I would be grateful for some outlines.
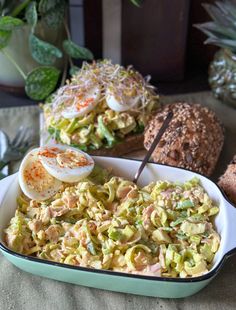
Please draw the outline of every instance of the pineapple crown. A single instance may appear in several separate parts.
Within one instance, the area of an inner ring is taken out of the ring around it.
[[[221,1],[217,1],[213,4],[204,3],[203,6],[212,19],[212,21],[200,24],[193,25],[200,30],[208,36],[207,40],[203,43],[208,44],[212,44],[221,47],[229,49],[234,53],[236,52],[236,0],[225,0]]]

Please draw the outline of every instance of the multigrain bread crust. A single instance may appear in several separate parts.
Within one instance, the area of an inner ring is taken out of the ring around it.
[[[228,166],[225,172],[220,178],[218,182],[218,184],[228,197],[235,205],[236,203],[236,154],[233,158],[233,159],[229,165]]]
[[[157,114],[153,118],[148,125],[145,131],[144,138],[144,146],[148,150],[157,132],[160,128],[168,112],[172,111],[174,115],[167,129],[158,145],[151,156],[155,162],[181,167],[198,172],[207,176],[211,175],[214,169],[222,148],[224,140],[224,135],[223,128],[221,124],[214,113],[207,108],[197,104],[191,104],[179,102],[169,104],[158,110]]]
[[[89,151],[89,154],[93,155],[102,156],[115,156],[115,157],[124,155],[134,151],[144,149],[144,135],[142,134],[133,134],[135,135],[130,135],[125,137],[124,141],[118,143],[111,148],[101,148],[97,150]]]

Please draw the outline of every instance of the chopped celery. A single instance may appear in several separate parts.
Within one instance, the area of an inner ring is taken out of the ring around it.
[[[210,216],[216,215],[219,211],[219,208],[217,207],[213,207],[209,209],[208,214]]]
[[[195,244],[198,245],[200,244],[201,238],[199,235],[194,235],[190,236],[190,241]]]
[[[128,240],[133,236],[135,232],[131,227],[130,225],[126,225],[124,229],[122,231],[123,238],[125,237],[126,240]]]
[[[178,219],[170,223],[170,226],[173,227],[174,227],[182,223],[186,218],[179,217]]]
[[[211,245],[205,243],[205,244],[200,246],[200,252],[208,262],[211,262],[214,256],[214,253],[212,252]]]
[[[173,231],[173,228],[171,227],[160,227],[160,229],[168,232]]]
[[[194,207],[194,203],[190,200],[186,200],[178,202],[176,209],[177,210],[187,209],[193,207]]]
[[[202,260],[198,262],[193,266],[190,266],[192,265],[188,262],[184,262],[184,268],[188,275],[194,276],[202,274],[208,271],[207,268],[206,264],[204,260]]]
[[[69,134],[74,133],[72,132],[76,129],[77,119],[78,118],[73,118],[75,119],[72,119],[70,123],[66,129],[64,130]]]
[[[180,232],[176,234],[177,239],[183,240],[187,240],[188,238],[184,233],[180,231]]]
[[[192,223],[188,221],[185,221],[181,224],[180,228],[184,233],[190,236],[204,233],[206,228],[206,224],[204,223]]]
[[[103,121],[103,119],[102,115],[99,115],[98,118],[98,126],[100,130],[105,137],[108,143],[108,146],[113,146],[115,144],[116,140],[116,139],[111,133],[107,127],[105,125]]]
[[[204,213],[209,209],[209,205],[205,204],[202,205],[202,206],[198,208],[198,213],[200,214]]]
[[[112,227],[108,230],[108,234],[109,238],[110,238],[115,241],[120,240],[122,239],[122,235],[121,231]]]
[[[152,235],[152,239],[158,243],[171,243],[172,241],[168,234],[167,233],[167,232],[161,230],[161,229],[157,229],[153,231]]]

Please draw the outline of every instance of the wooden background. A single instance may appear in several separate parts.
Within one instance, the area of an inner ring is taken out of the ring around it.
[[[144,0],[141,8],[136,8],[127,0],[122,0],[122,23],[121,46],[121,62],[126,65],[131,63],[144,74],[151,74],[155,84],[159,86],[160,91],[165,94],[198,91],[209,89],[207,78],[207,72],[209,63],[212,59],[217,48],[203,43],[206,38],[199,30],[193,27],[193,24],[208,21],[210,18],[203,8],[201,3],[213,3],[215,0]],[[92,50],[97,58],[102,58],[102,0],[84,0],[85,26],[85,45]]]

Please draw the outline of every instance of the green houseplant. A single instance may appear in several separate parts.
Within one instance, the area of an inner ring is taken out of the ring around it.
[[[208,37],[205,43],[208,44],[212,44],[220,47],[221,49],[217,51],[209,67],[209,83],[215,96],[225,102],[234,105],[236,108],[236,1],[228,0],[224,0],[222,1],[217,1],[213,4],[203,4],[203,6],[212,19],[212,21],[195,25],[199,29],[207,35]]]
[[[66,18],[67,8],[68,3],[64,0],[50,0],[30,1],[32,0],[16,1],[10,1],[0,1],[0,55],[1,71],[4,76],[14,75],[16,71],[18,75],[17,80],[19,85],[24,85],[26,94],[31,98],[35,100],[43,100],[54,90],[60,78],[65,76],[67,71],[66,64],[69,59],[71,73],[78,69],[73,65],[73,59],[80,59],[93,60],[93,55],[88,49],[78,46],[71,40]],[[61,72],[64,71],[64,76]]]

